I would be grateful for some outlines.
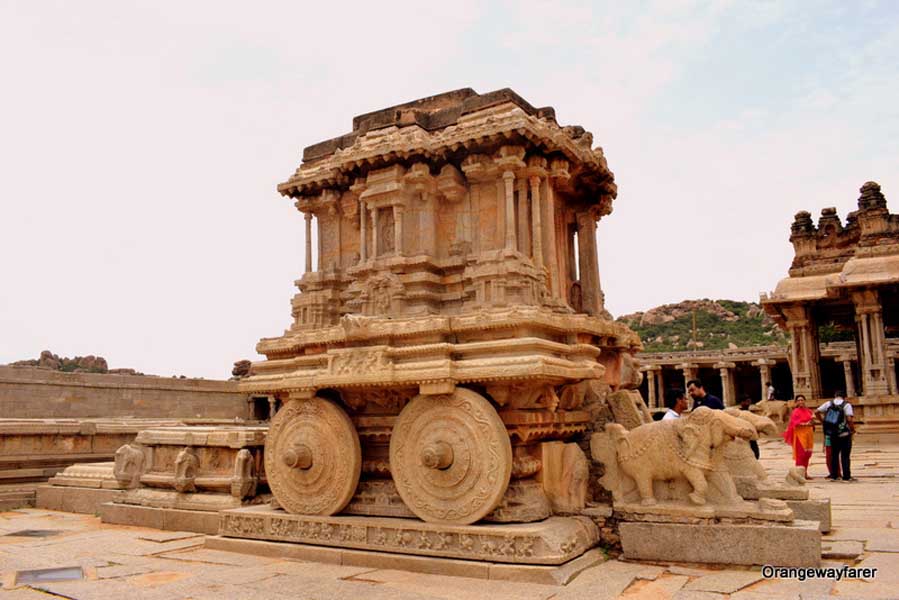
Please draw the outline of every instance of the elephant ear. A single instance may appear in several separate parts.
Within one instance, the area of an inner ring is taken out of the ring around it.
[[[702,428],[695,425],[686,425],[680,429],[679,435],[683,443],[684,452],[685,456],[692,456],[702,441],[703,433]]]

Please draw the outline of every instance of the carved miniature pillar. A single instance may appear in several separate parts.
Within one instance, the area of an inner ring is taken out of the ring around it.
[[[404,232],[403,227],[404,206],[397,204],[393,205],[394,225],[394,248],[396,255],[401,256],[404,254],[403,241]]]
[[[360,241],[359,245],[360,251],[360,262],[364,262],[367,258],[367,235],[366,226],[368,217],[367,216],[367,211],[364,200],[360,199],[359,204],[360,234]]]
[[[852,368],[852,363],[851,359],[847,357],[843,357],[842,359],[845,383],[845,390],[846,397],[855,397],[856,393]]]
[[[312,220],[313,216],[311,212],[304,212],[305,224],[305,273],[310,273],[312,269]]]
[[[577,214],[579,272],[584,311],[594,316],[600,312],[599,302],[599,279],[596,248],[596,222],[592,214],[587,212]]]
[[[372,207],[372,255],[375,259],[379,256],[381,243],[380,241],[379,220],[379,214],[380,210],[376,207]]]
[[[518,219],[517,235],[518,249],[524,256],[529,256],[531,250],[530,237],[528,229],[529,218],[528,215],[528,180],[522,177],[518,179],[518,189],[517,193],[518,197],[518,203],[517,210]]]
[[[269,420],[273,419],[277,412],[277,399],[273,396],[268,396],[269,412]]]
[[[532,254],[534,265],[539,268],[543,267],[543,250],[542,239],[541,216],[540,178],[535,176],[529,179],[531,190],[531,202],[532,214],[531,218],[532,224]]]
[[[882,309],[878,293],[874,290],[862,290],[851,292],[856,311],[856,319],[858,326],[860,347],[859,360],[862,382],[863,393],[866,397],[888,394],[890,389],[888,377],[888,367],[882,317]]]
[[[516,231],[514,201],[514,184],[515,176],[512,171],[505,171],[503,175],[505,195],[505,208],[504,212],[505,228],[505,250],[515,250],[517,246],[516,241]]]
[[[557,252],[556,223],[556,215],[554,191],[552,186],[549,182],[549,178],[545,178],[544,182],[546,194],[542,204],[544,218],[543,225],[547,233],[547,242],[550,254],[547,263],[553,296],[557,298],[565,298],[567,295],[567,290],[563,292],[561,283],[563,278],[559,272],[559,268]]]
[[[323,251],[323,242],[321,218],[320,216],[316,216],[315,220],[317,244],[317,270],[322,271],[325,266],[324,261],[325,259]]]

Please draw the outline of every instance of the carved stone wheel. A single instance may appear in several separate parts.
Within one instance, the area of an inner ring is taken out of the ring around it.
[[[411,511],[424,521],[451,524],[471,524],[485,517],[499,504],[509,483],[512,465],[512,448],[506,428],[490,402],[471,390],[459,388],[450,396],[418,396],[411,400],[396,419],[390,443],[390,467],[398,492]]]
[[[272,492],[280,505],[290,513],[331,516],[341,511],[350,501],[357,487],[361,470],[361,449],[359,439],[351,420],[341,407],[328,400],[316,397],[310,400],[291,400],[273,418],[265,443],[265,467],[267,479]]]

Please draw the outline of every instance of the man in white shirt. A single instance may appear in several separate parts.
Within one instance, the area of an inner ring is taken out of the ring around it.
[[[766,385],[766,396],[767,400],[775,400],[775,389],[773,385],[769,382]]]
[[[850,465],[850,457],[852,445],[852,440],[855,430],[852,406],[842,396],[842,392],[837,392],[833,400],[830,400],[817,407],[816,414],[823,424],[825,447],[829,451],[828,466],[828,480],[838,480],[842,474],[842,481],[852,481]]]
[[[661,420],[669,420],[679,418],[682,413],[686,411],[688,404],[684,391],[680,389],[670,389],[665,392],[665,403],[667,410]]]

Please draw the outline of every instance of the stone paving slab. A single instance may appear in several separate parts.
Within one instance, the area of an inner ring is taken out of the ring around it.
[[[731,594],[763,579],[759,571],[727,571],[700,577],[687,584],[686,589],[690,591],[700,591],[713,592],[725,594]]]
[[[666,574],[652,580],[638,580],[630,585],[620,597],[629,600],[655,600],[659,598],[669,598],[680,591],[689,580],[688,576],[682,576]]]
[[[860,541],[846,540],[835,540],[826,542],[822,544],[822,557],[830,559],[855,559],[864,552],[864,542]]]
[[[523,583],[488,581],[480,581],[476,583],[466,578],[435,575],[423,577],[418,574],[405,571],[389,570],[376,570],[351,577],[349,581],[366,581],[384,584],[388,587],[408,592],[419,593],[449,600],[478,600],[492,597],[509,596],[523,600],[542,600],[553,597],[558,591],[557,586]]]

